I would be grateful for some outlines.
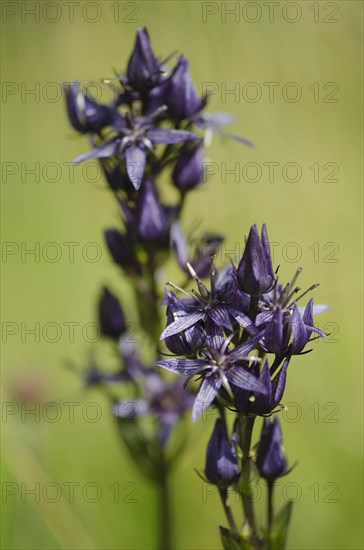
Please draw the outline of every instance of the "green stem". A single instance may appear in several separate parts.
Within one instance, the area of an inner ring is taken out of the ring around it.
[[[159,539],[158,550],[172,550],[172,523],[170,485],[169,474],[165,469],[158,480],[159,502],[158,510],[159,518]]]
[[[160,299],[156,277],[156,259],[153,250],[147,250],[147,261],[145,265],[145,270],[144,275],[146,284],[144,289],[139,287],[137,290],[137,299],[140,321],[144,331],[148,333],[158,347],[161,330],[162,332],[160,304]]]
[[[268,489],[267,510],[267,532],[268,550],[271,550],[271,537],[273,522],[273,504],[274,486],[274,482],[268,480],[267,485]]]
[[[233,515],[229,500],[228,495],[227,489],[221,489],[219,490],[222,503],[231,531],[235,534],[239,535],[239,531]]]
[[[243,453],[242,466],[242,478],[243,488],[242,495],[243,507],[245,518],[252,535],[252,543],[257,544],[258,540],[254,507],[252,501],[251,486],[251,477],[250,450],[255,417],[251,417],[240,415],[239,422],[240,429],[239,430],[239,442]]]

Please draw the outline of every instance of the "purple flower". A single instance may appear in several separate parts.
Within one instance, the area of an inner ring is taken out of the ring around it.
[[[200,349],[205,345],[206,337],[205,330],[201,323],[196,323],[195,325],[181,333],[175,334],[165,339],[166,345],[171,352],[177,355],[193,355],[196,351]],[[180,301],[175,294],[166,291],[166,296],[165,303],[167,306],[167,323],[173,322],[180,312],[185,310]]]
[[[313,323],[313,300],[309,301],[302,316],[296,303],[293,303],[292,307],[287,310],[283,310],[278,306],[273,313],[269,321],[265,325],[265,334],[262,342],[262,346],[265,351],[276,354],[281,357],[300,354],[310,340],[312,332],[316,332],[321,337],[326,337],[325,333],[315,327]]]
[[[98,310],[100,326],[102,334],[113,339],[118,339],[125,330],[126,327],[124,315],[119,301],[116,296],[109,291],[105,286],[99,299]]]
[[[183,147],[173,170],[172,177],[175,186],[183,192],[185,192],[194,188],[202,182],[204,171],[204,160],[203,147],[201,142],[191,143],[193,144],[188,143]]]
[[[160,442],[164,446],[167,444],[170,434],[174,427],[186,411],[191,408],[194,397],[185,391],[180,380],[167,383],[154,372],[150,372],[144,379],[144,386],[143,397],[132,399],[124,399],[113,405],[112,410],[115,416],[126,419],[131,419],[137,417],[148,415],[153,415],[157,420],[158,433]]]
[[[132,238],[127,234],[114,229],[107,229],[104,233],[107,246],[112,257],[115,263],[122,267],[127,272],[136,273],[140,273],[141,269],[140,263],[136,257]]]
[[[250,371],[264,384],[266,391],[264,394],[260,393],[256,394],[239,388],[234,388],[234,403],[237,410],[246,414],[257,415],[261,416],[271,414],[281,401],[284,392],[286,381],[287,369],[289,362],[288,358],[283,364],[280,370],[271,381],[270,371],[267,359],[261,371],[257,363],[253,364]]]
[[[198,95],[191,78],[188,61],[184,56],[180,56],[177,65],[169,79],[168,96],[166,99],[166,104],[168,108],[168,112],[173,119],[181,120],[192,117],[204,107],[204,103]]]
[[[208,444],[206,454],[205,475],[208,481],[216,485],[221,488],[226,488],[237,481],[240,474],[237,455],[234,444],[229,439],[225,423],[221,418],[218,418],[215,423],[214,429]]]
[[[256,225],[251,226],[249,235],[244,252],[237,269],[237,277],[240,288],[249,295],[254,296],[259,296],[269,291],[272,287],[275,279],[270,252],[268,237],[265,224],[262,229],[262,234],[260,239]]]
[[[106,105],[101,105],[94,100],[82,94],[80,90],[80,85],[77,81],[63,84],[65,94],[67,111],[70,123],[76,131],[83,133],[94,132],[98,132],[103,128],[112,124],[117,116],[117,112],[113,107]]]
[[[199,322],[203,320],[207,336],[214,338],[218,338],[220,343],[223,335],[222,329],[233,330],[232,321],[236,321],[242,327],[246,329],[249,334],[256,334],[259,332],[249,317],[242,312],[236,310],[232,304],[232,293],[234,289],[233,285],[229,284],[231,269],[226,269],[218,278],[213,264],[211,265],[210,280],[210,291],[199,278],[190,264],[186,264],[190,273],[197,283],[198,287],[198,294],[195,290],[190,293],[186,292],[188,298],[179,300],[179,310],[174,313],[175,320],[167,325],[161,335],[161,340],[187,330]]]
[[[231,384],[240,388],[263,393],[267,391],[263,383],[249,371],[245,364],[254,358],[246,356],[250,351],[256,347],[262,335],[258,334],[250,338],[245,342],[237,346],[232,350],[229,349],[230,339],[225,340],[220,349],[210,347],[201,351],[199,358],[195,359],[173,358],[158,361],[157,365],[173,372],[191,377],[197,375],[201,376],[202,382],[198,393],[195,400],[192,413],[193,421],[196,421],[207,407],[211,405],[217,394],[223,386],[228,395],[232,396]],[[220,338],[216,340],[220,344]]]
[[[138,29],[134,48],[129,60],[127,70],[127,84],[136,91],[143,93],[157,85],[161,77],[160,65],[152,50],[148,33],[146,28],[143,29]]]
[[[279,421],[277,416],[274,416],[273,420],[270,418],[265,418],[258,448],[256,461],[256,465],[261,476],[269,482],[273,482],[278,478],[288,473],[287,460],[285,457],[282,442],[282,436]]]
[[[167,209],[162,206],[159,201],[156,190],[151,179],[146,177],[138,197],[138,202],[136,218],[136,231],[139,240],[144,243],[158,243],[162,244],[168,242],[170,225],[169,217]]]
[[[166,129],[155,126],[156,118],[157,120],[166,109],[162,108],[146,117],[136,117],[132,116],[128,113],[124,116],[119,115],[112,126],[118,132],[115,136],[88,152],[79,156],[74,160],[74,164],[92,158],[105,158],[114,156],[125,159],[127,172],[136,190],[140,188],[142,181],[146,164],[147,156],[147,151],[153,151],[153,146],[159,144],[172,144],[184,141],[199,139],[198,135],[192,132],[184,130]]]

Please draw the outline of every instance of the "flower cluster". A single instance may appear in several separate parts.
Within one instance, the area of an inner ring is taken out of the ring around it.
[[[250,141],[223,132],[221,126],[233,120],[227,113],[205,113],[208,97],[199,97],[190,75],[189,62],[181,55],[172,69],[168,68],[167,60],[159,60],[154,53],[146,29],[137,30],[136,40],[125,73],[104,81],[112,85],[113,99],[109,104],[101,104],[94,99],[82,93],[80,84],[76,81],[65,86],[66,104],[70,123],[77,132],[88,135],[91,150],[77,157],[75,163],[94,158],[99,159],[106,181],[117,198],[123,225],[122,229],[109,228],[105,232],[106,243],[114,261],[135,280],[145,278],[143,250],[159,264],[169,251],[174,251],[183,270],[187,259],[186,239],[178,222],[186,194],[200,185],[204,180],[204,154],[203,134],[197,132],[208,130],[222,134],[247,145],[251,145]],[[156,180],[165,172],[179,195],[175,204],[164,204],[162,198],[163,192]],[[199,264],[196,258],[196,270],[203,275],[205,266]]]
[[[204,134],[207,129],[228,136],[241,143],[251,145],[248,140],[224,133],[221,126],[232,121],[227,113],[205,113],[208,98],[199,96],[192,80],[188,61],[183,55],[179,56],[172,68],[168,68],[168,59],[160,59],[155,55],[146,29],[138,29],[135,44],[124,71],[111,79],[105,79],[105,92],[113,92],[112,100],[103,104],[83,92],[80,82],[64,84],[67,113],[72,127],[80,134],[89,138],[90,150],[75,159],[75,163],[94,158],[99,163],[107,184],[116,199],[121,225],[105,229],[104,236],[106,246],[114,263],[118,266],[135,291],[141,341],[129,342],[128,326],[121,303],[116,295],[106,286],[102,289],[98,305],[98,316],[101,333],[116,348],[117,358],[113,372],[105,372],[93,364],[84,374],[86,385],[102,388],[112,400],[112,411],[122,425],[122,436],[136,462],[142,464],[151,447],[160,446],[159,455],[149,456],[152,468],[148,475],[161,476],[161,468],[165,467],[167,448],[171,433],[193,404],[193,396],[184,391],[180,380],[170,380],[155,364],[161,357],[158,351],[161,322],[159,276],[161,268],[171,255],[177,262],[184,277],[191,277],[185,263],[190,262],[201,278],[209,274],[209,255],[216,252],[223,239],[219,234],[203,234],[192,244],[183,231],[180,219],[187,194],[204,182]],[[158,180],[164,177],[164,186],[172,185],[176,199],[167,205],[162,198],[165,190]],[[145,361],[141,360],[144,340],[148,349],[152,343],[154,354]],[[154,419],[155,430],[143,429],[141,420],[148,417]],[[139,448],[135,448],[135,441],[139,442]]]
[[[78,81],[64,86],[68,116],[72,127],[89,141],[90,150],[75,159],[75,163],[94,158],[99,163],[108,186],[115,198],[120,218],[120,225],[105,229],[104,238],[111,257],[135,295],[134,305],[137,312],[138,340],[131,336],[121,301],[107,286],[103,287],[98,304],[99,326],[107,346],[111,344],[116,363],[111,373],[92,364],[84,374],[86,385],[101,389],[111,401],[110,408],[117,421],[120,435],[136,466],[157,484],[161,495],[161,519],[160,548],[171,550],[167,479],[186,442],[178,440],[173,452],[172,435],[192,408],[192,419],[197,420],[210,405],[219,413],[206,453],[205,480],[218,486],[230,529],[220,528],[224,548],[262,548],[267,541],[275,548],[283,548],[286,529],[279,528],[274,535],[272,493],[275,480],[288,472],[277,413],[280,407],[292,358],[307,352],[306,346],[312,339],[326,336],[314,324],[313,315],[327,309],[324,305],[315,306],[312,299],[303,307],[302,300],[317,284],[301,293],[296,284],[300,269],[285,287],[278,281],[278,271],[273,268],[267,232],[264,224],[260,236],[256,225],[252,226],[241,259],[221,269],[215,266],[215,256],[225,237],[219,233],[205,233],[196,237],[186,236],[180,221],[186,197],[204,182],[205,131],[221,134],[248,146],[253,145],[248,140],[224,132],[221,127],[233,120],[228,113],[206,113],[208,97],[200,97],[192,81],[188,60],[182,55],[169,67],[173,55],[163,60],[154,54],[146,28],[136,33],[135,45],[123,72],[103,81],[114,93],[112,101],[102,104],[83,92]],[[262,535],[256,527],[250,496],[247,491],[253,466],[268,483],[270,514],[266,532]],[[244,529],[238,528],[229,505],[227,489],[232,486],[241,494],[244,508]],[[174,259],[183,278],[180,286],[170,283],[163,296],[161,274],[168,259]],[[250,448],[255,417],[263,417],[263,427],[256,451]],[[231,437],[226,419],[227,408],[235,415]],[[167,324],[162,332],[161,304],[166,306]],[[165,370],[185,376],[171,377]],[[192,282],[198,288],[186,290]],[[166,196],[175,198],[167,203]]]
[[[185,296],[179,296],[173,291],[166,291],[167,325],[161,336],[171,352],[185,357],[176,357],[160,360],[158,366],[191,377],[198,376],[202,382],[193,407],[193,420],[197,419],[209,405],[218,399],[246,415],[268,415],[274,411],[282,398],[285,386],[288,366],[292,356],[302,354],[309,341],[316,337],[325,337],[324,333],[314,326],[313,313],[327,309],[322,305],[315,307],[312,298],[304,308],[297,304],[307,293],[298,294],[300,289],[296,285],[298,273],[283,289],[273,268],[267,232],[264,224],[260,236],[255,224],[250,231],[242,257],[236,267],[232,264],[218,274],[212,260],[210,275],[210,289],[205,285],[191,266],[187,264],[197,284],[197,289],[190,292],[181,289]],[[272,359],[263,361],[267,354],[273,354]],[[256,349],[256,355],[249,354]]]
[[[261,548],[266,541],[270,547],[284,548],[289,519],[289,510],[282,515],[287,518],[283,526],[274,526],[273,503],[274,481],[290,472],[282,444],[282,436],[277,413],[280,409],[290,363],[293,357],[308,352],[306,346],[312,339],[327,336],[314,325],[313,314],[326,310],[327,305],[314,306],[312,298],[305,306],[300,306],[301,301],[317,284],[302,292],[296,284],[300,269],[288,284],[282,286],[278,279],[278,271],[273,268],[267,231],[264,224],[260,235],[254,224],[250,230],[243,254],[236,265],[231,264],[220,272],[215,268],[213,255],[211,261],[209,287],[204,283],[188,262],[187,266],[198,287],[190,291],[170,285],[175,290],[166,290],[167,323],[161,337],[174,356],[157,361],[159,366],[187,377],[185,385],[195,378],[199,385],[192,412],[193,421],[197,420],[209,406],[214,405],[221,416],[216,421],[206,452],[205,480],[218,487],[230,527],[221,531],[224,548]],[[263,534],[256,524],[248,488],[252,466],[267,483],[269,516],[267,530]],[[228,487],[235,488],[244,502],[245,534],[238,528],[228,501]],[[254,421],[258,416],[263,417],[263,426],[255,455],[250,451]],[[225,410],[234,411],[235,418],[232,436],[229,438]]]

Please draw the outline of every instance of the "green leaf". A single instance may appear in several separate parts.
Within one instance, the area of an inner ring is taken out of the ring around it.
[[[219,526],[220,534],[221,539],[224,550],[254,550],[254,546],[252,546],[249,542],[245,540],[239,535],[234,533],[225,527]]]
[[[273,527],[273,531],[271,537],[271,550],[284,550],[286,546],[288,531],[292,511],[293,501],[288,501],[279,512],[276,517],[274,521]]]

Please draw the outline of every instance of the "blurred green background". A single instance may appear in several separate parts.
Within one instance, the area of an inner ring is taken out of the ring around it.
[[[214,82],[210,110],[232,112],[237,119],[230,130],[255,142],[255,150],[215,137],[208,154],[217,170],[207,184],[189,198],[184,220],[186,226],[203,219],[202,228],[224,232],[227,236],[226,259],[252,223],[266,222],[275,248],[274,260],[285,280],[303,264],[302,287],[320,281],[315,300],[332,305],[318,320],[319,326],[333,332],[329,340],[314,345],[315,351],[292,362],[284,401],[289,404],[283,424],[285,446],[291,463],[300,460],[296,469],[281,483],[277,498],[297,498],[288,546],[291,550],[362,549],[362,318],[361,314],[362,262],[360,239],[362,232],[362,2],[280,2],[271,13],[266,3],[177,1],[127,2],[2,2],[2,170],[2,329],[2,376],[3,398],[2,437],[2,548],[154,549],[156,505],[154,489],[140,477],[116,439],[113,423],[98,392],[80,390],[80,380],[63,366],[68,359],[83,367],[95,346],[85,341],[81,329],[94,319],[95,300],[104,282],[123,295],[130,320],[133,316],[133,299],[103,248],[102,229],[117,222],[117,209],[104,184],[78,166],[70,177],[68,163],[88,147],[85,139],[76,137],[69,126],[57,83],[77,79],[84,83],[99,80],[124,67],[138,27],[148,26],[156,53],[164,57],[176,49],[190,59],[193,77],[199,90]],[[204,451],[212,426],[212,418],[193,427],[190,449],[175,475],[176,549],[219,549],[218,526],[226,524],[217,495],[207,495],[193,469],[204,467]],[[78,402],[72,423],[66,409],[40,409],[41,422],[30,415],[13,414],[10,403],[39,401]],[[24,332],[39,323],[40,337]],[[39,256],[24,255],[24,247],[38,249]],[[103,250],[101,257],[92,262],[98,248],[86,243],[97,243]],[[72,343],[67,323],[77,323]],[[120,503],[114,502],[115,484],[119,483]],[[69,258],[69,247],[76,242],[73,263]],[[269,163],[276,163],[274,175],[269,178]],[[238,166],[237,176],[223,172]],[[32,488],[40,491],[40,497],[25,492]],[[70,498],[70,483],[74,481],[74,498]],[[234,88],[238,96],[223,93]],[[229,16],[224,9],[238,10]]]

